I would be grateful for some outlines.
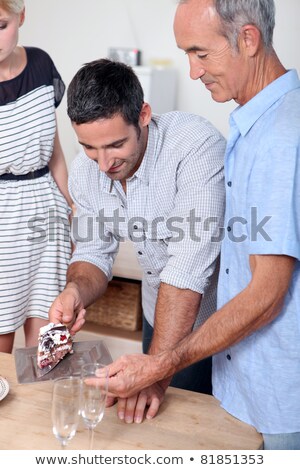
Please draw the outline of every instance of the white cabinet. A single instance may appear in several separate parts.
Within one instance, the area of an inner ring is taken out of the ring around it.
[[[129,240],[124,241],[120,243],[119,247],[119,251],[117,255],[114,263],[112,272],[114,277],[115,276],[130,279],[138,280],[142,280],[142,271],[137,259],[134,248],[133,243]]]
[[[160,114],[177,109],[176,108],[176,96],[177,74],[175,69],[170,67],[163,67],[137,66],[133,68],[139,79],[143,88],[144,94],[144,100],[150,104],[154,113]]]

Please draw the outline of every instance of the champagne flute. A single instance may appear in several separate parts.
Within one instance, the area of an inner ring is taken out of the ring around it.
[[[54,380],[52,400],[52,413],[53,435],[59,440],[62,450],[66,448],[68,442],[75,436],[79,422],[80,416],[81,392],[81,381],[80,377],[75,377],[71,376],[69,377],[63,377]]]
[[[81,371],[82,387],[82,391],[81,414],[84,422],[89,431],[89,449],[93,450],[94,430],[98,423],[103,419],[108,387],[108,369],[104,364],[98,363],[89,363],[82,366]]]

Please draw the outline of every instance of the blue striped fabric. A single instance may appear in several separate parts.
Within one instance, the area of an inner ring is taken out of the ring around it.
[[[49,307],[64,286],[70,251],[69,231],[67,214],[68,206],[51,175],[51,173],[35,180],[17,181],[0,181],[0,219],[1,223],[0,240],[0,334],[13,332],[26,321],[27,317],[47,318]],[[0,174],[10,172],[17,175],[44,167],[49,161],[52,155],[56,127],[55,106],[60,100],[55,89],[54,78],[58,84],[59,76],[50,58],[45,52],[35,48],[26,49],[28,61],[24,71],[17,77],[7,82],[0,82]]]

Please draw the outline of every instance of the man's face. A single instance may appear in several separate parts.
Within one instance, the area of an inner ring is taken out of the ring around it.
[[[143,158],[147,144],[147,123],[142,117],[140,121],[140,134],[135,126],[127,124],[121,115],[116,115],[109,119],[102,119],[97,121],[81,124],[72,124],[78,138],[79,143],[83,146],[85,152],[88,157],[97,162],[100,170],[113,180],[117,180],[124,181],[136,172]]]
[[[227,39],[220,34],[220,27],[218,15],[211,0],[191,0],[186,3],[179,5],[176,12],[174,23],[174,31],[177,44],[179,48],[184,50],[188,56],[190,65],[190,77],[195,80],[200,79],[211,93],[213,100],[220,102],[224,102],[233,99],[240,103],[243,101],[244,86],[247,82],[245,81],[247,76],[247,64],[243,57],[243,53],[235,51],[230,45]]]

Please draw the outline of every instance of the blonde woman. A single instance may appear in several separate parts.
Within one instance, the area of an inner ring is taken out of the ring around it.
[[[41,49],[30,47],[22,47],[18,45],[19,27],[23,24],[25,17],[24,0],[0,0],[0,258],[0,352],[12,352],[15,332],[19,327],[24,327],[26,346],[34,346],[37,342],[39,328],[48,322],[48,311],[53,300],[64,287],[66,271],[70,255],[70,248],[68,214],[71,203],[67,188],[67,170],[57,131],[55,110],[63,97],[65,86],[49,55]]]

